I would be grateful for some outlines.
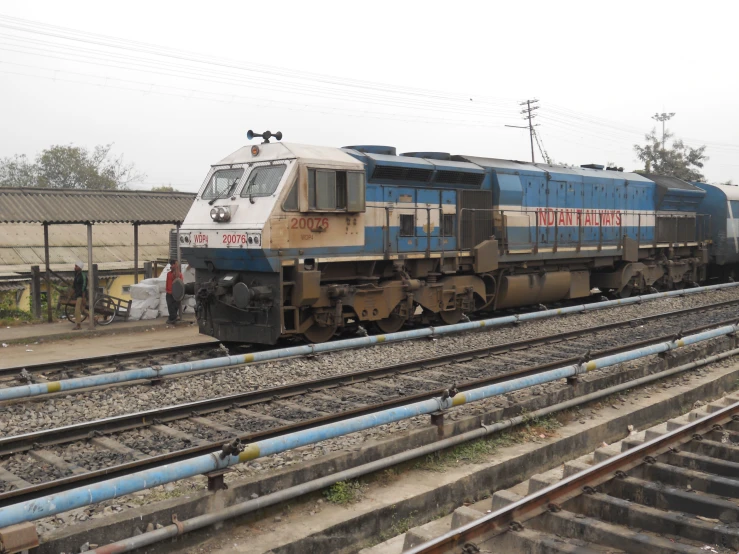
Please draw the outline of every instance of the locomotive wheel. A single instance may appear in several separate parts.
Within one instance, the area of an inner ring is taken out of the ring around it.
[[[310,342],[315,344],[325,342],[332,338],[337,329],[336,325],[321,326],[315,323],[303,333],[304,337]]]
[[[620,298],[628,298],[632,295],[633,289],[632,285],[627,285],[621,289],[617,296]]]
[[[406,318],[396,314],[392,314],[388,317],[374,322],[375,326],[384,334],[397,332],[402,328],[406,321]]]
[[[444,323],[449,325],[458,323],[462,319],[463,311],[460,309],[450,311],[443,311],[438,313],[440,317]]]

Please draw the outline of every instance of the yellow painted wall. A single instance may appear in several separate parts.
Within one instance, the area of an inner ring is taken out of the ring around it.
[[[100,278],[100,286],[104,288],[105,293],[111,296],[127,300],[131,299],[130,294],[123,292],[123,287],[134,284],[134,275],[123,275],[112,278]],[[30,284],[22,291],[20,299],[16,304],[16,309],[27,312],[31,312],[30,297],[31,299]],[[144,274],[142,270],[139,274],[139,283],[144,279]],[[46,291],[44,282],[42,279],[42,291]],[[158,274],[161,274],[162,267],[158,267]]]
[[[27,312],[30,312],[30,296],[31,298],[30,289],[30,285],[23,290],[19,301],[16,306],[16,309]]]

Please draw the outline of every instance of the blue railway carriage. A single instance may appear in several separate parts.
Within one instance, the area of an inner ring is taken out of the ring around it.
[[[710,234],[712,245],[710,256],[710,270],[713,275],[719,277],[730,277],[735,279],[739,277],[739,186],[733,185],[712,185],[700,183],[694,183],[707,193],[699,206],[699,213],[711,218]]]
[[[588,296],[594,286],[617,295],[682,286],[705,279],[709,242],[707,216],[695,213],[707,190],[676,179],[622,172],[593,165],[575,168],[433,152],[398,153],[390,146],[323,147],[286,143],[265,143],[242,148],[212,167],[182,227],[179,238],[184,257],[196,268],[197,315],[201,332],[224,341],[273,344],[282,337],[296,336],[318,343],[340,331],[370,324],[385,332],[395,332],[411,321],[456,323],[467,314]]]

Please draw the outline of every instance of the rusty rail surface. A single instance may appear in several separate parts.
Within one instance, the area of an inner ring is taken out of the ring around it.
[[[625,472],[645,463],[654,463],[656,457],[662,454],[679,451],[678,446],[694,440],[702,440],[702,435],[730,421],[739,421],[739,401],[725,408],[619,454],[543,489],[505,507],[407,551],[406,554],[441,554],[472,544],[487,540],[547,511],[558,511],[563,503],[591,490],[597,486],[618,477],[623,477]]]
[[[648,316],[635,320],[622,321],[540,337],[511,342],[423,359],[412,360],[380,367],[308,381],[171,406],[20,435],[0,438],[0,455],[6,455],[42,447],[88,439],[93,436],[119,432],[147,426],[156,423],[164,423],[237,407],[247,407],[254,404],[342,386],[356,384],[385,376],[392,376],[447,365],[461,361],[473,361],[479,357],[503,352],[514,351],[616,328],[630,326],[635,323],[659,320],[666,317],[704,311],[739,302],[734,300]],[[125,475],[189,458],[219,449],[223,441],[201,444],[180,450],[89,472],[0,493],[0,507]],[[240,440],[245,443],[278,436],[426,399],[440,396],[445,389],[435,389],[410,395],[397,397],[380,403],[339,412],[261,431],[239,435]],[[457,388],[462,392],[479,386],[512,380],[581,361],[582,355],[545,363],[457,384]],[[589,352],[594,357],[613,355],[654,343],[675,339],[677,332],[694,333],[718,326],[736,322],[736,316],[722,321],[694,327],[610,348]]]

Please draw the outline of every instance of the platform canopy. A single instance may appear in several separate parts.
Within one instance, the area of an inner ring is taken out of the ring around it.
[[[43,224],[45,274],[47,298],[52,299],[51,281],[53,272],[50,266],[50,233],[65,234],[64,224],[86,224],[88,280],[92,283],[96,282],[93,252],[93,224],[131,224],[133,228],[134,283],[138,283],[139,261],[139,227],[143,225],[175,225],[177,229],[177,258],[180,262],[179,227],[184,220],[196,196],[190,193],[152,192],[120,190],[91,190],[32,188],[0,188],[0,224]],[[33,313],[39,318],[41,306],[40,286],[34,286]],[[95,287],[88,286],[87,307],[94,307],[96,296]],[[47,301],[47,319],[52,322],[52,303]],[[95,317],[88,317],[91,330],[95,328]],[[75,260],[82,252],[74,252]]]
[[[0,188],[0,223],[78,224],[99,223],[162,224],[181,224],[190,208],[196,195],[191,193],[152,192],[120,190],[89,190],[30,188],[9,188]]]

